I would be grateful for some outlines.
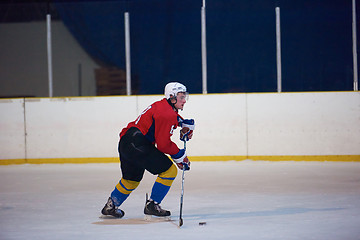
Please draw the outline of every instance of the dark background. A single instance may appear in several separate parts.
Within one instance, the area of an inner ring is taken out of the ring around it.
[[[251,92],[277,92],[276,63],[275,6],[279,6],[281,11],[282,76],[282,91],[353,91],[352,26],[352,17],[351,0],[289,0],[285,1],[263,0],[206,0],[208,93]],[[124,28],[124,12],[130,12],[131,52],[132,77],[138,94],[160,94],[165,84],[170,81],[178,81],[184,83],[191,93],[202,93],[201,52],[201,11],[202,0],[130,0],[128,1],[3,1],[0,6],[0,22],[13,22],[45,20],[47,11],[52,14],[52,19],[62,20],[66,26],[87,53],[101,65],[125,69]],[[359,19],[359,6],[357,6],[357,19]]]

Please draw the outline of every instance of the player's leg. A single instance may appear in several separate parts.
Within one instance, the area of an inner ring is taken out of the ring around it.
[[[142,179],[145,169],[133,163],[127,159],[125,157],[121,156],[121,167],[122,177],[115,187],[115,188],[111,194],[111,198],[112,198],[116,206],[120,206],[137,187]]]
[[[153,186],[150,198],[154,200],[155,202],[159,203],[163,202],[162,201],[165,197],[170,189],[171,186],[177,175],[177,169],[173,163],[168,170],[159,174]]]
[[[115,187],[110,196],[105,206],[102,210],[102,214],[106,215],[110,215],[119,218],[124,217],[124,212],[118,208],[138,186],[143,176],[145,169],[138,162],[139,157],[137,151],[133,146],[135,146],[134,141],[136,144],[136,139],[127,136],[127,134],[120,140],[119,147],[119,151],[122,177]]]
[[[159,174],[153,186],[150,198],[146,200],[145,209],[144,207],[144,212],[146,215],[165,216],[170,216],[171,212],[167,210],[161,209],[160,204],[167,194],[177,174],[177,169],[173,163],[168,170]]]
[[[165,210],[160,207],[160,204],[167,194],[177,174],[177,168],[169,158],[163,153],[154,147],[149,153],[146,160],[145,169],[151,173],[158,176],[152,188],[150,199],[147,199],[145,204],[144,213],[148,215],[163,216],[170,216],[170,211]]]
[[[116,185],[109,198],[105,206],[102,210],[102,215],[110,215],[119,218],[123,217],[124,213],[119,207],[138,186],[142,178],[144,171],[144,169],[130,163],[128,161],[122,160],[121,163],[122,177]]]

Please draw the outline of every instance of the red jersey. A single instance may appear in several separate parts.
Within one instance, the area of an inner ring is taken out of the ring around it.
[[[158,149],[162,152],[167,154],[174,155],[179,153],[179,149],[175,143],[171,141],[171,137],[173,134],[174,129],[176,129],[179,124],[178,118],[182,118],[178,113],[174,111],[172,106],[168,102],[165,98],[161,100],[156,102],[155,102],[147,108],[139,115],[135,121],[129,123],[126,128],[122,129],[120,133],[120,137],[124,136],[126,132],[129,128],[134,127],[138,128],[147,139],[154,144],[156,144]]]

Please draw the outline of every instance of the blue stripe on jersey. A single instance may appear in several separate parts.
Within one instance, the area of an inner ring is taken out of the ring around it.
[[[148,130],[148,131],[145,136],[151,143],[155,142],[155,121],[153,117],[152,119],[152,123]]]

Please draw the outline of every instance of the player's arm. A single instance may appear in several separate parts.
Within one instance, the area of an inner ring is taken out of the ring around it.
[[[190,162],[186,154],[185,149],[180,149],[178,153],[174,155],[171,155],[171,157],[178,167],[179,169],[183,170],[185,167],[185,170],[190,170]]]
[[[161,152],[171,155],[176,155],[179,151],[179,149],[175,143],[171,141],[171,136],[173,135],[173,131],[177,128],[177,121],[173,121],[175,120],[170,116],[162,116],[156,118],[155,129],[155,136],[157,147]]]
[[[184,141],[188,141],[192,138],[194,129],[195,129],[195,123],[194,119],[181,119],[183,120],[179,121],[179,126],[183,128],[180,131],[180,140]]]
[[[157,147],[160,151],[170,155],[172,159],[177,165],[181,170],[185,167],[185,170],[189,170],[190,163],[187,157],[185,149],[179,149],[175,143],[171,141],[171,136],[173,135],[173,131],[176,129],[177,125],[177,121],[173,121],[173,119],[171,118],[162,118],[158,120],[156,124],[155,135],[157,146]]]

